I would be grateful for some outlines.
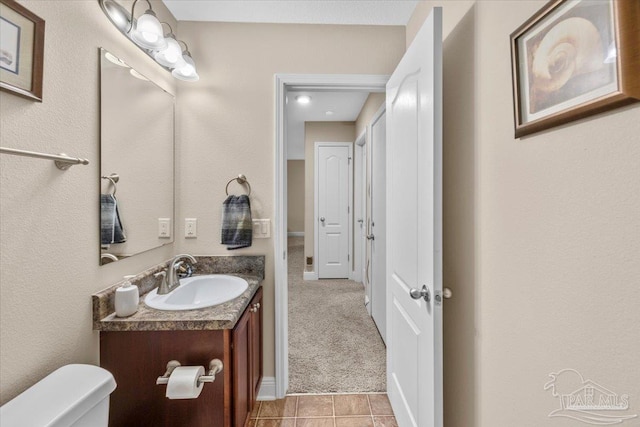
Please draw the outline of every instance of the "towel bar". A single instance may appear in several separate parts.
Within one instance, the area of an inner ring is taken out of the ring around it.
[[[88,165],[89,161],[86,159],[76,158],[70,157],[63,153],[56,155],[42,153],[23,150],[0,147],[0,153],[22,156],[45,159],[52,160],[54,161],[57,168],[61,170],[68,170],[72,165],[79,164]]]

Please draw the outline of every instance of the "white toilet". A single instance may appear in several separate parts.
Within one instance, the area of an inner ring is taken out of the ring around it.
[[[109,397],[116,387],[116,383],[111,373],[97,366],[80,364],[72,364],[61,367],[4,405],[0,409],[0,427],[104,427],[108,426],[109,406]]]

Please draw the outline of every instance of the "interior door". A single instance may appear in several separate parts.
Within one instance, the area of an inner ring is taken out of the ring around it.
[[[386,114],[382,113],[371,123],[371,157],[372,171],[371,194],[371,233],[370,237],[371,253],[371,314],[383,340],[386,342],[386,302],[387,298],[386,291],[386,217]]]
[[[387,120],[387,290],[387,385],[389,398],[400,427],[443,427],[442,374],[442,307],[438,304],[442,289],[442,27],[442,8],[434,8],[400,62],[387,84],[386,102]]]
[[[316,147],[316,167],[317,177],[316,184],[317,206],[317,221],[318,279],[339,278],[349,278],[350,267],[349,254],[350,180],[350,170],[351,144],[331,143],[318,143]]]

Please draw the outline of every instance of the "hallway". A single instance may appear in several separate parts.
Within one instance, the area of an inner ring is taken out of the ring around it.
[[[364,289],[362,285],[353,281],[336,279],[312,281],[303,281],[303,237],[288,238],[289,268],[288,280],[289,294],[289,393],[341,393],[386,391],[386,349],[374,323],[364,307]]]

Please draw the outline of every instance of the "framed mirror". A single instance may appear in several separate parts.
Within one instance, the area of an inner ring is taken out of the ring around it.
[[[106,50],[100,48],[100,112],[101,118],[100,159],[100,264],[102,265],[168,244],[173,243],[174,202],[174,96]]]

